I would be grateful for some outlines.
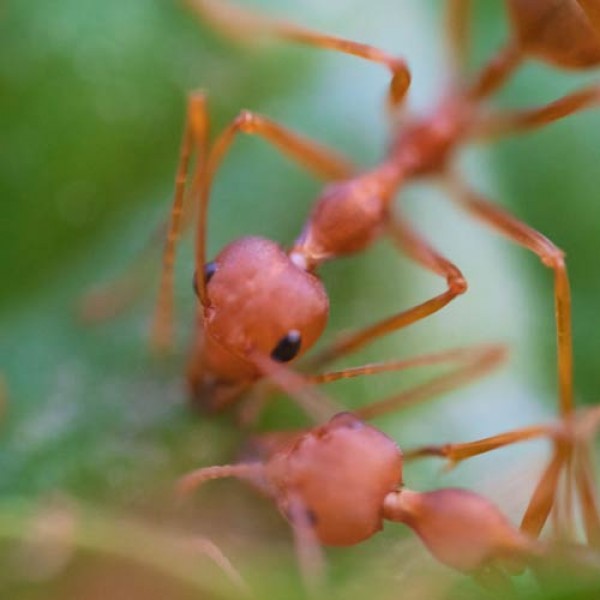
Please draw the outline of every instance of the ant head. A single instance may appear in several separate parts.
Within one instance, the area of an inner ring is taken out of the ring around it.
[[[306,512],[306,518],[312,525],[320,542],[330,545],[352,545],[370,537],[382,528],[383,501],[387,494],[397,489],[402,483],[402,454],[395,442],[378,430],[364,423],[349,413],[342,413],[335,416],[326,424],[303,435],[284,450],[274,455],[267,464],[268,477],[277,491],[277,498],[281,511],[294,521],[294,513],[289,509],[295,501]]]
[[[574,1],[554,2],[546,2],[538,0],[507,0],[509,12],[517,40],[524,52],[556,66],[571,69],[583,69],[600,64],[600,40],[580,7]]]
[[[276,243],[262,238],[251,237],[238,240],[227,246],[212,262],[207,264],[204,271],[207,303],[204,309],[204,327],[207,345],[211,346],[209,366],[214,375],[225,379],[239,377],[242,373],[246,376],[256,371],[247,357],[249,351],[256,350],[281,362],[291,361],[312,346],[320,336],[327,321],[329,306],[328,298],[321,282],[317,277],[299,268]],[[218,353],[214,346],[221,348]]]

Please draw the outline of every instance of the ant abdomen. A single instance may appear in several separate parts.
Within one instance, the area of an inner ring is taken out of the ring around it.
[[[380,431],[364,423],[349,413],[341,413],[322,426],[308,432],[285,449],[275,454],[266,465],[267,477],[277,491],[275,496],[280,510],[294,523],[294,516],[290,508],[295,501],[306,511],[307,518],[319,541],[325,545],[344,546],[355,544],[368,538],[381,529],[383,524],[382,505],[385,497],[402,484],[402,454],[395,442]]]
[[[493,560],[504,560],[513,565],[520,556],[532,552],[532,542],[527,536],[510,524],[497,507],[482,496],[468,490],[455,488],[449,488],[420,493],[406,489],[386,497],[384,505],[384,517],[390,520],[403,523],[411,528],[421,539],[430,552],[441,562],[455,569],[465,572],[473,572]]]
[[[518,43],[524,53],[559,67],[570,69],[583,69],[600,64],[600,39],[576,0],[565,0],[561,2],[552,2],[536,0],[507,0],[508,9]]]

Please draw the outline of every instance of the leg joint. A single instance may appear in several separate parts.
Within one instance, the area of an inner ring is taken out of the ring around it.
[[[564,251],[557,247],[553,247],[552,249],[542,255],[541,259],[543,264],[548,267],[556,271],[565,269],[565,255]]]
[[[450,291],[456,295],[460,295],[465,293],[468,288],[468,284],[465,278],[460,274],[458,275],[454,275],[448,278],[448,286]]]
[[[259,122],[260,122],[260,117],[248,110],[243,109],[235,119],[235,126],[245,133],[253,133],[257,131]]]

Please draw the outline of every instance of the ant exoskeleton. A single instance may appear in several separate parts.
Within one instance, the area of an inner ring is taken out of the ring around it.
[[[391,438],[350,413],[339,413],[325,424],[306,431],[278,435],[277,441],[263,446],[265,453],[259,460],[228,465],[205,467],[189,473],[178,482],[179,494],[187,495],[201,484],[212,479],[234,477],[248,481],[269,496],[292,527],[301,568],[309,583],[320,576],[320,546],[351,546],[366,540],[382,529],[385,521],[404,523],[414,531],[437,560],[459,571],[482,576],[492,570],[496,576],[506,577],[505,568],[508,572],[519,571],[525,566],[533,566],[556,550],[551,544],[538,541],[536,531],[530,531],[527,526],[530,521],[545,520],[546,506],[554,497],[558,481],[549,472],[533,495],[520,528],[514,527],[495,505],[479,494],[464,489],[448,488],[419,493],[405,488],[403,480],[403,454]],[[465,444],[449,444],[435,449],[431,447],[416,450],[407,455],[413,457],[436,452],[457,461],[513,442],[517,431]],[[589,483],[589,465],[579,464],[576,484],[582,487],[582,497],[591,494],[588,506],[584,507],[584,523],[590,544],[598,548],[600,529],[597,520],[597,509]],[[562,424],[530,427],[522,432],[528,439],[547,434],[555,438],[555,457],[569,451],[560,438],[567,433]],[[600,410],[584,415],[572,441],[574,447],[583,448],[600,422]],[[582,550],[598,564],[599,558],[592,549],[581,546]]]
[[[203,337],[198,339],[188,376],[192,389],[210,409],[223,406],[258,378],[266,375],[283,387],[294,387],[294,375],[280,365],[295,359],[315,343],[324,328],[328,310],[327,295],[314,273],[324,261],[364,250],[385,228],[413,260],[447,279],[448,289],[434,298],[348,336],[321,352],[315,362],[323,363],[361,347],[376,338],[435,313],[467,288],[460,270],[423,240],[404,219],[389,213],[392,198],[405,182],[425,176],[443,176],[457,205],[513,241],[535,253],[554,272],[560,409],[566,428],[573,411],[572,344],[569,285],[563,252],[544,236],[497,207],[467,186],[449,166],[456,149],[467,141],[513,133],[539,127],[599,103],[600,89],[594,85],[534,109],[484,113],[481,105],[504,84],[526,58],[533,57],[565,69],[584,69],[600,64],[599,2],[544,2],[507,1],[513,36],[468,85],[458,80],[431,116],[407,120],[393,135],[388,154],[378,166],[359,174],[349,161],[259,115],[244,110],[209,147],[208,116],[204,94],[190,96],[170,231],[165,256],[161,295],[154,332],[158,345],[166,345],[170,335],[172,268],[184,201],[186,177],[193,149],[199,151],[189,197],[199,197],[195,287],[201,303],[199,315]],[[239,132],[259,135],[317,174],[333,181],[318,199],[299,238],[287,254],[267,239],[247,238],[230,244],[209,264],[205,257],[207,213],[211,184],[226,153]],[[350,54],[385,65],[393,73],[387,102],[392,112],[401,108],[412,76],[404,62],[370,46],[320,34],[211,0],[189,0],[195,10],[226,33],[234,37],[268,35]],[[566,471],[569,489],[573,478],[573,449],[570,441],[555,452],[536,489],[525,529],[537,535],[549,515],[561,475]],[[458,71],[466,54],[465,34],[469,15],[468,0],[449,1],[449,38]],[[595,506],[590,500],[590,470],[578,488],[591,538],[599,531]],[[506,433],[511,443],[531,437],[530,429]],[[586,463],[584,452],[578,461]]]
[[[178,484],[178,493],[185,497],[208,480],[233,477],[247,481],[270,498],[291,525],[302,573],[310,587],[321,582],[323,562],[320,553],[321,546],[352,546],[368,539],[381,530],[386,520],[402,523],[412,529],[438,561],[456,570],[477,576],[483,583],[507,582],[509,575],[528,567],[543,573],[546,560],[555,559],[576,569],[596,573],[600,562],[600,523],[590,453],[590,441],[600,425],[600,409],[590,409],[572,419],[530,426],[470,442],[423,446],[403,453],[391,438],[364,421],[388,411],[423,401],[434,395],[468,383],[496,366],[503,359],[505,352],[502,346],[484,346],[457,350],[400,361],[382,363],[325,374],[316,384],[362,375],[369,375],[455,359],[459,365],[452,370],[388,399],[335,415],[324,424],[305,430],[271,432],[252,438],[244,462],[199,468],[182,477]],[[430,456],[445,458],[452,467],[462,461],[511,444],[542,437],[551,439],[553,448],[551,458],[534,490],[519,527],[513,526],[497,507],[482,495],[465,489],[447,488],[418,493],[403,486],[403,461]],[[567,544],[558,536],[554,543],[537,540],[555,502],[561,475],[569,458],[574,470],[574,483],[580,496],[584,531],[589,545]],[[286,393],[295,394],[299,389],[283,378]]]
[[[506,46],[485,65],[469,85],[457,80],[432,115],[402,120],[404,125],[393,132],[389,152],[379,165],[361,173],[346,159],[260,115],[245,110],[210,144],[206,97],[201,92],[190,96],[177,178],[176,191],[166,247],[159,302],[152,336],[158,347],[169,346],[171,335],[173,266],[176,242],[186,217],[185,187],[192,153],[197,153],[188,199],[199,201],[194,285],[200,301],[196,341],[188,371],[189,386],[199,405],[209,409],[221,409],[262,376],[284,378],[287,370],[277,368],[274,363],[287,363],[302,355],[318,340],[325,326],[329,310],[327,294],[315,273],[324,261],[363,250],[386,229],[411,259],[446,279],[448,290],[418,305],[344,337],[317,355],[313,362],[321,365],[367,344],[376,338],[430,316],[466,290],[467,284],[460,270],[432,247],[398,214],[391,215],[390,204],[396,192],[407,182],[426,176],[443,176],[454,200],[465,210],[516,243],[530,249],[554,272],[560,409],[565,417],[573,411],[572,347],[570,293],[563,252],[547,238],[489,202],[463,182],[450,166],[456,149],[472,139],[509,134],[538,127],[598,103],[600,96],[598,87],[585,88],[539,108],[487,114],[482,109],[483,102],[496,92],[529,55],[563,68],[583,69],[600,63],[600,40],[595,34],[599,21],[595,2],[543,2],[507,1],[513,34]],[[316,174],[333,182],[320,195],[299,238],[287,253],[270,240],[253,237],[232,242],[209,263],[206,259],[207,210],[213,179],[232,143],[240,132],[260,136]],[[392,72],[387,105],[393,113],[401,109],[412,78],[404,61],[375,48],[250,13],[219,0],[187,0],[195,11],[228,35],[238,38],[271,36],[353,55],[384,65]],[[449,39],[458,72],[464,62],[469,11],[468,0],[449,0]],[[259,367],[258,355],[271,360],[271,368]],[[565,42],[564,30],[571,32]]]

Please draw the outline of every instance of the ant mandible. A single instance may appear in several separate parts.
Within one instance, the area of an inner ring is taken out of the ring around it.
[[[392,135],[389,152],[379,165],[361,174],[348,160],[260,115],[245,110],[209,145],[209,122],[205,94],[199,93],[190,96],[176,183],[176,191],[167,240],[158,306],[152,333],[158,347],[169,346],[171,336],[173,267],[176,244],[186,213],[185,188],[192,152],[198,151],[188,198],[198,199],[198,223],[196,241],[194,285],[199,299],[198,334],[187,375],[193,395],[204,408],[222,409],[260,377],[283,378],[290,372],[278,367],[302,355],[315,343],[324,329],[329,309],[326,291],[315,273],[322,262],[363,250],[386,229],[411,259],[446,279],[448,290],[418,305],[344,337],[320,353],[313,362],[321,364],[352,351],[382,336],[433,314],[466,290],[467,284],[460,270],[431,246],[398,214],[391,215],[390,202],[405,182],[426,176],[443,176],[454,200],[474,217],[538,255],[544,264],[554,270],[560,409],[565,418],[573,411],[573,382],[570,292],[563,252],[547,238],[488,201],[463,182],[450,165],[457,146],[477,138],[511,134],[541,126],[598,103],[600,96],[597,86],[586,88],[541,107],[513,112],[484,114],[480,106],[500,88],[526,57],[535,57],[563,68],[583,69],[600,63],[598,0],[553,3],[507,0],[513,36],[468,85],[458,80],[431,116],[409,120]],[[232,242],[209,263],[206,259],[207,213],[211,186],[217,171],[236,136],[241,133],[260,136],[316,174],[332,181],[319,197],[299,238],[287,253],[271,240],[253,237]],[[330,36],[248,12],[219,0],[189,0],[190,5],[204,18],[232,37],[272,36],[357,56],[386,66],[392,73],[387,105],[393,113],[402,107],[412,77],[405,62],[373,47]],[[448,0],[448,39],[459,72],[466,54],[466,33],[469,16],[469,0]]]

